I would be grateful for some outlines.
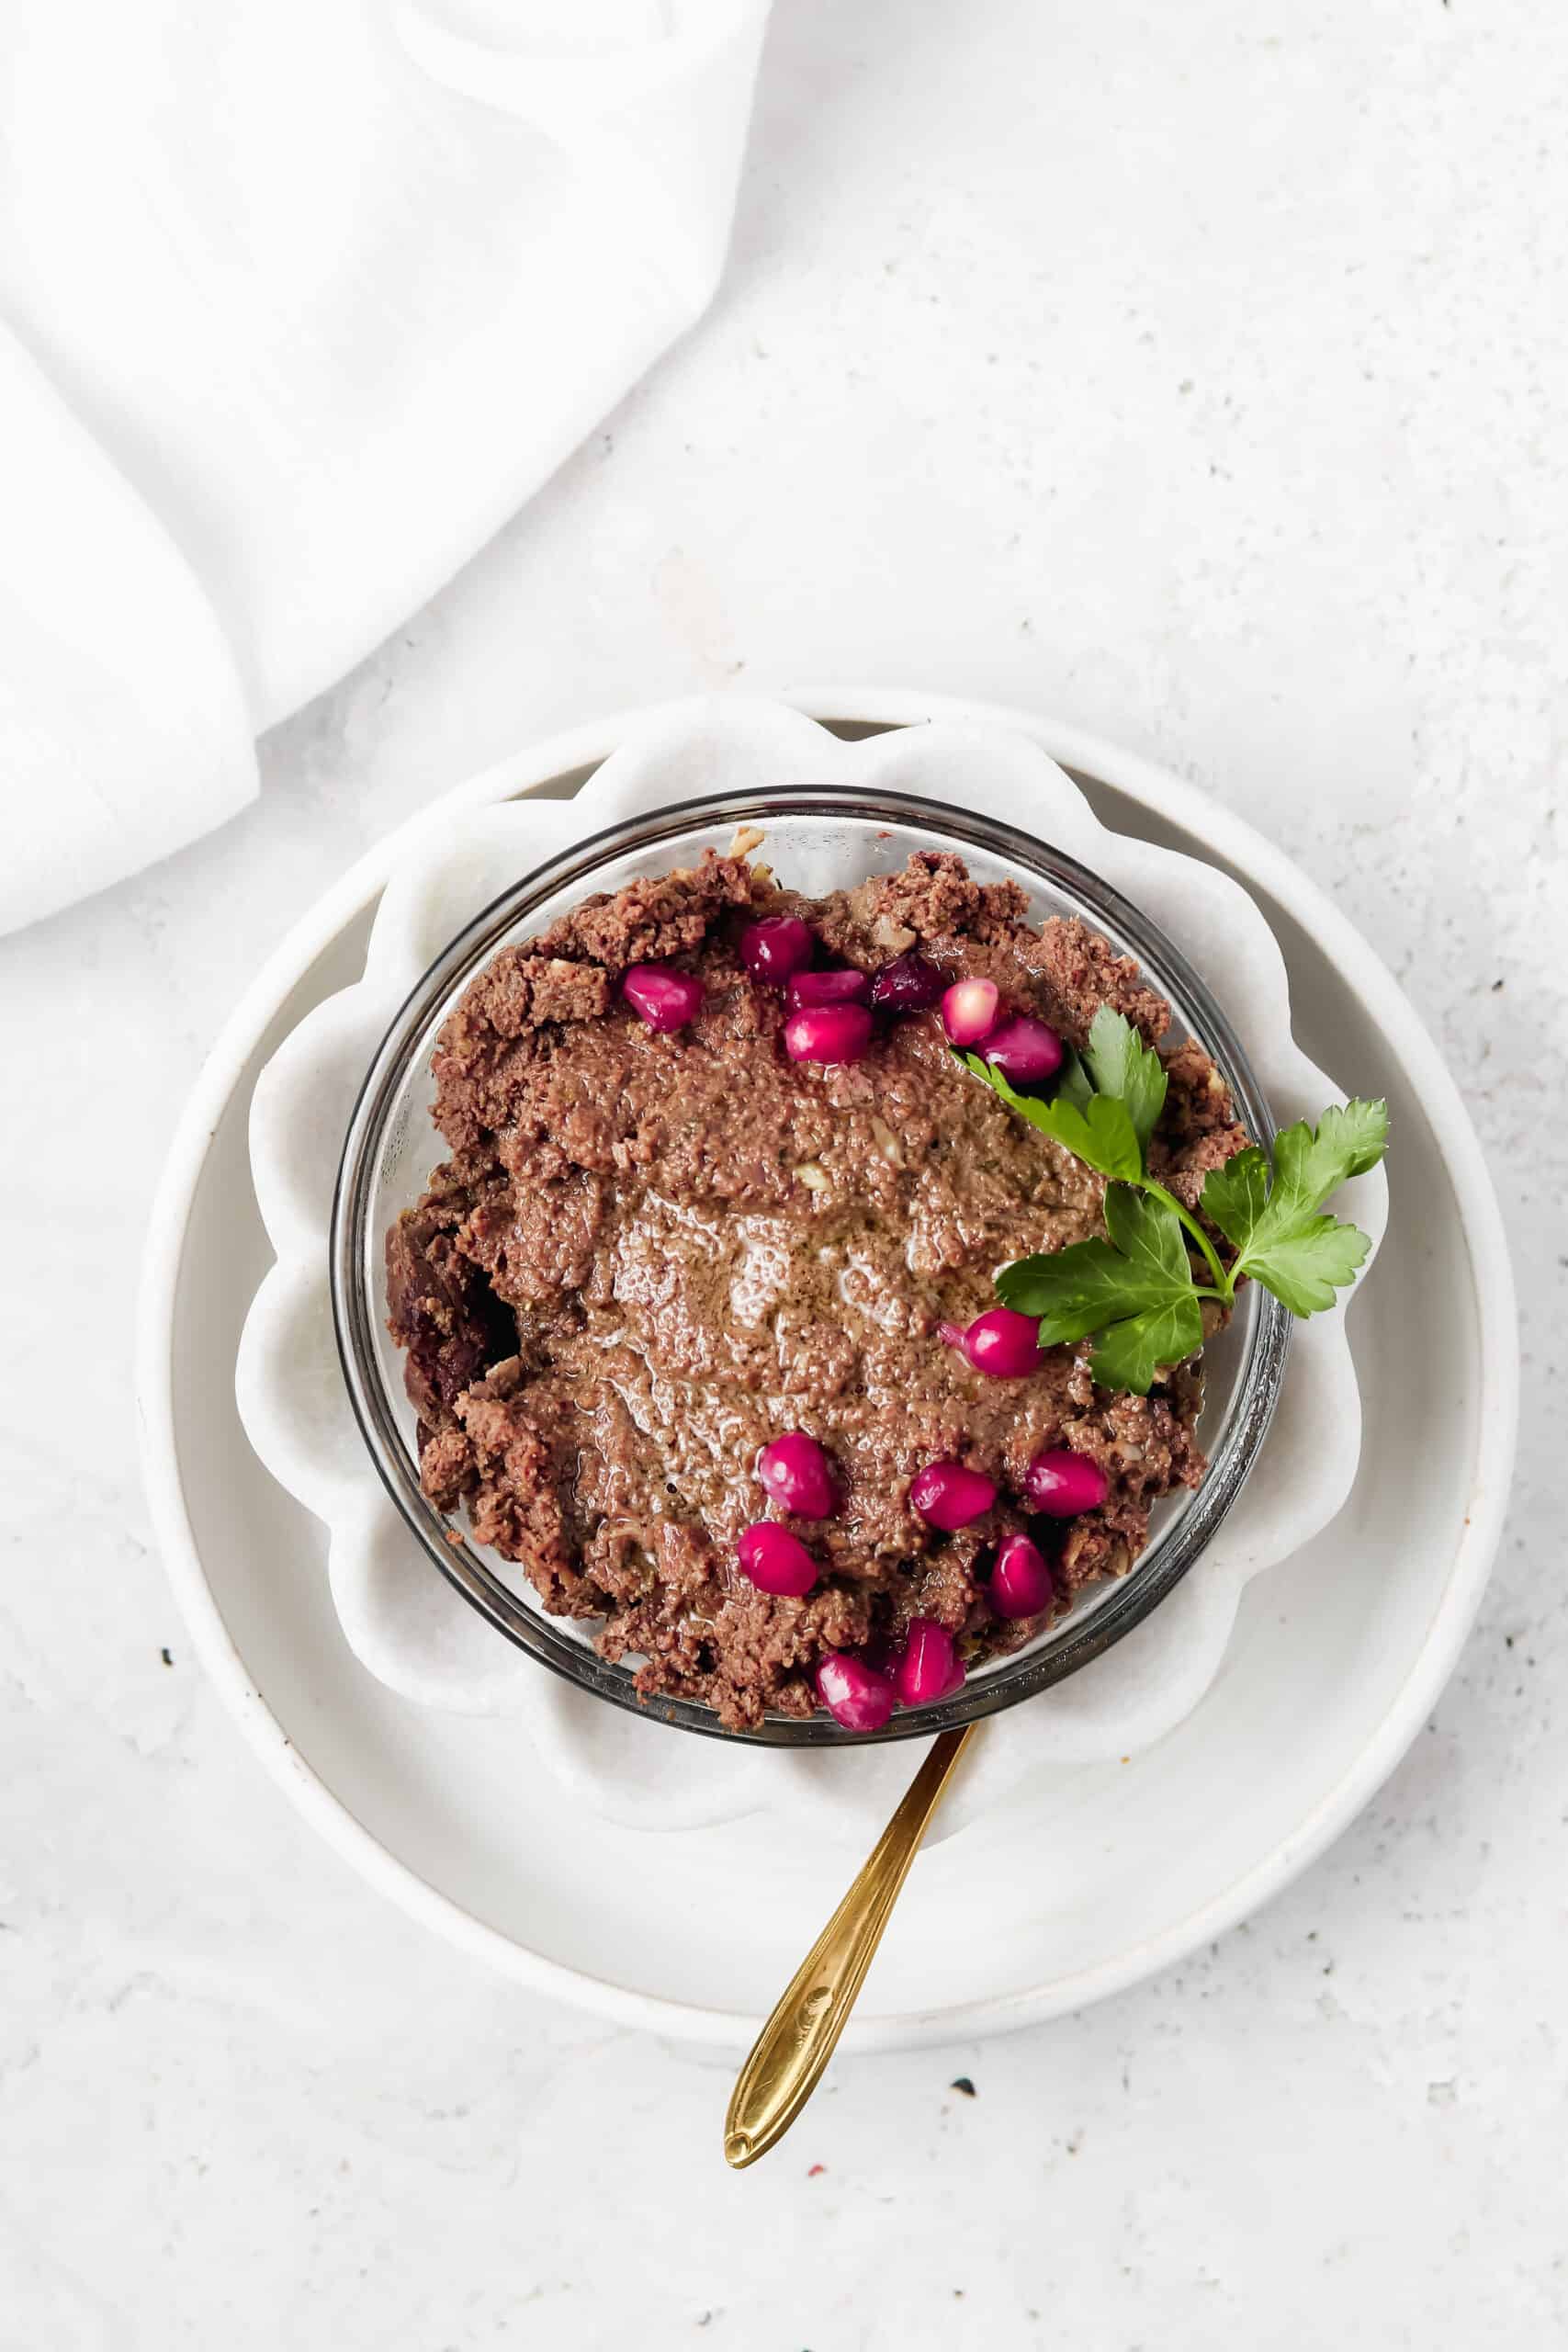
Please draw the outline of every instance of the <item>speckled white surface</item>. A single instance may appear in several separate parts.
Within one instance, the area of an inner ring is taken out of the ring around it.
[[[0,1598],[0,2342],[37,2352],[378,2352],[728,2345],[770,2352],[877,2352],[944,2342],[1104,2348],[1555,2346],[1568,2323],[1562,2217],[1568,1647],[1560,1522],[1568,995],[1554,960],[1568,912],[1560,815],[1568,721],[1568,22],[1553,0],[1377,0],[1042,9],[1035,0],[796,0],[774,25],[732,273],[717,311],[492,548],[368,666],[269,742],[262,805],[221,836],[90,906],[0,945],[0,1074],[14,1125],[57,1155],[40,1175],[8,1153],[0,1183],[7,1246],[0,1503],[12,1569]],[[1528,1402],[1516,1509],[1482,1622],[1433,1724],[1374,1806],[1303,1882],[1201,1961],[1084,2017],[1002,2043],[848,2064],[767,2169],[731,2178],[716,2160],[726,2067],[530,2001],[429,1941],[333,1860],[263,1778],[182,1650],[137,1487],[127,1367],[137,1250],[158,1161],[204,1049],[263,954],[352,854],[454,776],[573,717],[734,678],[757,687],[815,676],[870,677],[1036,704],[1162,757],[1251,816],[1340,897],[1425,1005],[1491,1148],[1520,1267]]]

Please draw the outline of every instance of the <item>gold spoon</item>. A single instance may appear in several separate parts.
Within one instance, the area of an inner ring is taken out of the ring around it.
[[[737,2170],[750,2165],[781,2139],[804,2108],[837,2046],[922,1838],[974,1726],[939,1735],[880,1838],[774,2008],[740,2071],[727,2111],[724,2151],[727,2162]]]

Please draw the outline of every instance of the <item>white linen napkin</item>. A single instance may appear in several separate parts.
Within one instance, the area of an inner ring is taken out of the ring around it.
[[[482,545],[712,297],[727,240],[768,0],[423,0],[204,1],[11,0],[0,18],[0,743],[7,854],[0,860],[0,931],[33,919],[170,851],[234,811],[256,788],[253,737],[340,676]]]

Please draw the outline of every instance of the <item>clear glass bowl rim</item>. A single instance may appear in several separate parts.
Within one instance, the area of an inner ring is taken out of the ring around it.
[[[1227,1082],[1247,1131],[1267,1142],[1276,1130],[1261,1087],[1225,1013],[1184,955],[1147,915],[1075,858],[1011,824],[935,799],[890,788],[819,786],[727,792],[671,802],[588,836],[525,874],[463,928],[430,966],[398,1010],[373,1057],[352,1114],[335,1184],[330,1245],[331,1299],[337,1348],[355,1417],[383,1487],[434,1567],[497,1632],[571,1683],[649,1720],[749,1747],[832,1747],[876,1744],[960,1727],[1014,1705],[1066,1679],[1140,1625],[1187,1574],[1234,1505],[1267,1434],[1281,1387],[1292,1317],[1270,1295],[1253,1287],[1246,1352],[1235,1396],[1197,1495],[1090,1611],[1068,1611],[1041,1647],[1001,1661],[943,1702],[897,1713],[879,1733],[849,1733],[823,1713],[803,1719],[770,1715],[754,1730],[728,1731],[705,1704],[675,1697],[637,1698],[630,1668],[608,1663],[521,1601],[425,1497],[383,1382],[373,1333],[380,1317],[370,1265],[379,1266],[381,1236],[368,1234],[368,1211],[389,1118],[412,1063],[427,1047],[431,1016],[482,965],[533,907],[572,887],[588,895],[610,858],[658,846],[696,826],[763,825],[782,815],[851,817],[930,833],[931,847],[981,848],[1070,898],[1180,1006]]]

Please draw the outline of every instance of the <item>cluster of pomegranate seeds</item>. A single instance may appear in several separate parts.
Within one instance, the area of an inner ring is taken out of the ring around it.
[[[936,968],[917,953],[904,954],[873,975],[848,965],[814,967],[818,942],[809,926],[800,918],[777,916],[751,922],[741,931],[739,945],[742,961],[754,981],[784,989],[787,1017],[784,1028],[784,1049],[792,1060],[830,1066],[862,1059],[874,1035],[872,1012],[897,1015],[928,1009],[941,999],[943,983]]]
[[[966,1679],[952,1632],[932,1618],[912,1618],[900,1646],[876,1636],[862,1653],[829,1651],[818,1665],[815,1680],[819,1702],[843,1728],[862,1735],[884,1729],[896,1706],[927,1707],[956,1693]],[[802,1517],[823,1519],[838,1515],[842,1491],[826,1450],[806,1432],[793,1430],[770,1442],[757,1457],[758,1479],[775,1503]],[[803,1599],[817,1588],[818,1564],[806,1544],[776,1521],[762,1520],[744,1530],[736,1547],[741,1570],[759,1591]],[[998,1490],[995,1481],[961,1462],[944,1459],[928,1464],[909,1484],[910,1503],[931,1525],[950,1532],[972,1524],[996,1505]],[[1051,1567],[1041,1547],[1024,1532],[1015,1531],[1003,1537],[996,1550],[988,1587],[989,1603],[998,1619],[1016,1620],[1039,1616],[1055,1599]],[[1085,1457],[1060,1447],[1035,1454],[1024,1477],[1024,1495],[1033,1510],[1062,1518],[1099,1507],[1109,1490],[1103,1471]]]
[[[957,1657],[953,1634],[933,1620],[918,1618],[911,1621],[904,1645],[892,1655],[828,1652],[817,1668],[816,1688],[821,1702],[843,1728],[854,1732],[874,1732],[884,1728],[897,1705],[920,1707],[951,1696],[963,1686],[966,1672]]]
[[[894,1649],[880,1642],[862,1653],[832,1652],[822,1659],[816,1675],[817,1692],[824,1706],[845,1729],[861,1732],[880,1730],[888,1722],[896,1705],[920,1708],[954,1695],[967,1679],[952,1633],[934,1619],[917,1617],[910,1621],[902,1645]]]
[[[966,1679],[952,1632],[933,1619],[918,1616],[910,1620],[902,1645],[894,1648],[884,1634],[875,1637],[860,1654],[829,1652],[818,1668],[816,1684],[820,1702],[842,1726],[856,1733],[880,1730],[896,1707],[926,1707],[955,1694]],[[1040,1545],[1026,1532],[1017,1529],[1002,1537],[995,1552],[987,1591],[996,1617],[1011,1622],[1043,1615],[1055,1597],[1051,1566]],[[947,1532],[972,1525],[996,1504],[998,1486],[982,1473],[953,1459],[928,1463],[909,1484],[909,1503],[929,1523]],[[1066,1448],[1053,1448],[1035,1454],[1024,1476],[1024,1497],[1032,1510],[1061,1519],[1096,1509],[1107,1498],[1108,1480],[1100,1465]]]
[[[787,1015],[783,1033],[785,1050],[791,1060],[829,1066],[861,1060],[871,1044],[874,1024],[866,1003],[871,990],[870,976],[848,967],[817,970],[810,968],[818,942],[809,926],[799,917],[768,917],[748,924],[740,934],[741,959],[755,981],[784,989]]]
[[[942,998],[943,1031],[954,1047],[976,1051],[1017,1083],[1037,1083],[1054,1075],[1063,1061],[1063,1045],[1055,1031],[1035,1015],[1017,1012],[1004,1012],[998,986],[987,978],[970,978],[951,985]]]
[[[840,1506],[840,1489],[827,1452],[805,1431],[786,1431],[763,1448],[757,1462],[758,1479],[770,1497],[786,1510],[805,1518],[824,1519],[836,1515]],[[761,1520],[745,1529],[737,1542],[737,1555],[742,1572],[758,1589],[773,1595],[804,1598],[815,1589],[818,1572],[816,1558],[802,1541],[775,1521]]]

